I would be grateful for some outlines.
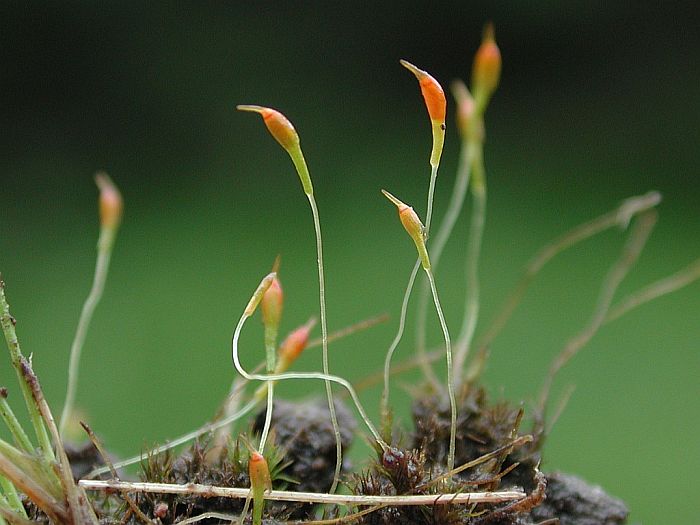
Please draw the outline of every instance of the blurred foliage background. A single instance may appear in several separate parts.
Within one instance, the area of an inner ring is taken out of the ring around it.
[[[122,456],[191,429],[210,417],[233,379],[229,345],[232,328],[252,290],[280,253],[286,300],[285,329],[292,329],[318,311],[314,242],[308,206],[288,158],[266,133],[258,118],[235,112],[236,103],[268,104],[285,112],[298,128],[315,184],[324,229],[330,330],[387,311],[390,322],[332,345],[331,369],[356,381],[379,369],[395,329],[403,289],[416,255],[379,188],[387,188],[424,213],[430,143],[429,122],[414,78],[397,63],[403,57],[430,71],[444,85],[457,76],[467,80],[484,21],[493,20],[504,63],[501,85],[487,112],[489,207],[482,261],[482,319],[489,319],[531,255],[548,240],[579,223],[613,208],[621,199],[653,189],[663,192],[660,221],[647,249],[619,292],[624,294],[681,268],[700,255],[700,226],[697,146],[700,109],[697,27],[682,14],[691,4],[672,3],[643,8],[622,2],[502,2],[497,5],[451,1],[438,3],[226,2],[172,4],[136,2],[2,2],[0,17],[0,127],[0,266],[25,352],[34,354],[35,367],[57,415],[64,397],[68,352],[78,315],[92,278],[97,225],[93,172],[105,168],[123,190],[127,208],[106,290],[87,339],[77,399],[87,419],[112,449]],[[554,396],[573,383],[578,388],[548,441],[545,468],[574,472],[627,500],[637,522],[689,522],[697,516],[691,487],[699,467],[700,293],[697,283],[606,326],[560,376]],[[560,256],[547,266],[493,349],[486,380],[494,398],[531,404],[551,359],[588,318],[601,280],[623,242],[621,232],[608,232]],[[467,227],[465,214],[443,260],[437,280],[453,331],[458,329],[464,293],[463,258]],[[450,196],[459,147],[450,113],[447,145],[436,193],[436,221]],[[262,359],[262,329],[254,322],[245,335],[245,361]],[[321,384],[288,384],[278,390],[288,396],[324,395]],[[404,422],[411,397],[399,386],[416,380],[409,374],[398,379],[394,399]],[[320,369],[320,350],[310,350],[297,368]],[[376,418],[379,389],[368,389],[362,399]],[[14,377],[7,362],[0,366],[0,382],[14,388]],[[397,358],[411,355],[410,329]],[[359,463],[369,450],[358,441],[353,455]],[[435,323],[431,343],[442,340]]]

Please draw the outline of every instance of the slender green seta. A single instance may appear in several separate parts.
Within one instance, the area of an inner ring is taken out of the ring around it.
[[[238,105],[238,110],[257,112],[263,117],[264,122],[272,136],[288,153],[294,165],[311,208],[316,239],[319,288],[320,318],[321,322],[323,371],[325,375],[329,375],[328,352],[328,338],[326,316],[325,289],[322,242],[319,214],[313,191],[313,187],[306,161],[300,146],[300,139],[293,125],[283,114],[273,109],[260,106],[246,105]],[[336,414],[330,382],[326,381],[325,384],[331,421],[335,438],[336,448],[336,463],[334,477],[330,492],[334,493],[340,480],[340,473],[342,466],[342,446],[340,432]]]
[[[261,306],[264,326],[264,340],[266,356],[266,370],[269,374],[274,371],[276,366],[276,352],[277,340],[283,305],[283,294],[279,279],[275,277],[266,291],[263,295],[261,302]],[[265,446],[271,423],[273,409],[274,391],[274,383],[269,383],[267,390],[267,401],[265,421],[262,429],[258,451],[262,454]],[[275,264],[273,270],[276,273],[279,263],[279,258]]]
[[[400,220],[405,230],[414,241],[424,270],[430,283],[434,303],[443,333],[444,338],[447,366],[447,389],[450,402],[451,423],[450,432],[450,439],[448,455],[448,471],[454,467],[454,460],[456,436],[456,423],[457,409],[454,391],[454,377],[452,363],[452,353],[450,336],[439,299],[429,256],[425,243],[424,228],[418,216],[413,209],[385,190],[381,191],[397,208]],[[388,375],[385,367],[385,381]]]
[[[247,372],[242,366],[239,359],[238,350],[238,343],[242,329],[246,321],[254,312],[257,305],[251,301],[236,325],[232,339],[232,360],[237,371],[245,378],[251,381],[255,380],[267,382],[294,379],[310,379],[321,380],[325,382],[334,382],[344,387],[350,395],[361,417],[372,435],[383,450],[387,450],[388,446],[372,423],[362,405],[356,392],[350,383],[344,378],[323,373],[313,372],[290,372],[279,374],[252,374]],[[255,293],[266,285],[264,278]],[[255,305],[253,308],[250,308],[251,303]]]
[[[96,308],[102,296],[108,272],[113,246],[121,219],[123,205],[120,193],[106,174],[99,172],[96,176],[96,182],[100,191],[100,209],[101,227],[97,246],[98,254],[92,286],[88,296],[83,306],[74,338],[71,347],[68,372],[68,381],[66,397],[59,425],[59,433],[63,438],[73,412],[79,376],[80,357],[90,323]]]
[[[485,170],[483,160],[483,144],[479,143],[474,149],[471,184],[472,202],[472,208],[466,262],[466,273],[467,291],[463,322],[458,339],[455,357],[455,367],[460,378],[463,366],[470,350],[479,315],[480,303],[480,289],[478,273],[478,268],[485,222],[487,196]]]
[[[446,98],[443,90],[438,81],[425,71],[418,68],[406,60],[401,60],[400,64],[413,73],[418,80],[431,123],[432,137],[432,148],[430,158],[431,172],[427,199],[426,222],[422,232],[423,240],[427,241],[432,223],[434,196],[436,182],[440,161],[444,146],[445,136]],[[383,415],[388,415],[389,395],[389,382],[391,363],[394,353],[403,336],[408,304],[415,282],[422,256],[419,256],[410,275],[404,294],[397,332],[386,354],[384,368],[384,387],[381,400],[381,410]],[[423,349],[419,354],[421,368],[427,380],[437,392],[443,387],[435,374]]]
[[[450,418],[451,422],[450,429],[450,437],[447,464],[448,472],[454,468],[455,450],[456,440],[457,410],[454,389],[454,378],[451,343],[450,337],[437,291],[433,274],[431,268],[425,269],[430,285],[436,310],[443,333],[445,343],[447,367],[447,387],[450,404]]]

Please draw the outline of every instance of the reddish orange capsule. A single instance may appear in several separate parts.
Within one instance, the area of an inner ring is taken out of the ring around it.
[[[418,68],[406,60],[400,60],[401,64],[415,75],[419,82],[420,88],[431,120],[444,123],[446,116],[446,99],[444,91],[438,81],[427,72]]]
[[[488,24],[485,28],[481,44],[475,56],[472,71],[472,85],[476,98],[483,96],[487,100],[497,88],[500,78],[502,61],[500,51],[495,41],[494,29],[492,24]]]
[[[279,326],[283,308],[283,291],[279,280],[275,275],[269,287],[264,293],[260,304],[263,321],[266,326],[276,327]]]
[[[279,351],[279,359],[276,373],[284,372],[301,354],[308,344],[310,333],[315,323],[314,318],[304,325],[291,332],[280,346]]]
[[[428,270],[431,266],[425,242],[425,229],[417,214],[412,207],[408,206],[386,190],[380,190],[397,208],[400,220],[404,228],[414,242],[424,269]]]
[[[266,126],[271,134],[285,150],[289,150],[298,146],[300,142],[299,136],[291,122],[280,112],[271,108],[253,105],[238,105],[237,110],[256,112],[261,115]]]
[[[97,185],[100,191],[99,200],[99,210],[101,226],[108,228],[116,228],[120,224],[123,212],[123,201],[119,191],[107,174],[101,172],[96,174],[95,179]]]
[[[249,462],[249,474],[253,496],[254,507],[253,514],[253,525],[260,525],[262,522],[262,516],[264,504],[264,492],[267,490],[272,490],[271,479],[267,463],[263,455],[255,451],[251,451]]]
[[[254,492],[260,490],[261,493],[272,488],[270,475],[267,462],[263,456],[263,455],[255,451],[252,451],[249,460],[249,475]]]
[[[452,91],[457,103],[456,121],[458,129],[462,137],[468,137],[473,131],[472,127],[474,123],[473,119],[475,111],[475,102],[471,94],[465,85],[461,80],[455,80],[451,85]]]

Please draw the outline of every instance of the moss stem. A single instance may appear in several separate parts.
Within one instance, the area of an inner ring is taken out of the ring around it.
[[[471,180],[472,208],[466,262],[466,280],[467,286],[466,301],[462,326],[456,347],[455,360],[456,382],[460,384],[463,365],[469,352],[479,316],[480,304],[480,290],[478,270],[486,215],[487,193],[486,179],[483,158],[483,143],[479,143],[474,148],[472,162],[472,169],[473,175]]]
[[[311,207],[315,231],[317,250],[317,257],[319,288],[320,318],[322,337],[322,350],[323,372],[327,377],[329,374],[327,321],[326,318],[325,285],[322,242],[320,222],[318,210],[313,193],[306,193]],[[334,434],[336,447],[336,463],[333,481],[329,492],[334,493],[340,480],[340,473],[342,466],[342,447],[340,431],[337,419],[333,398],[332,388],[329,380],[325,380],[325,385],[329,408],[329,412]]]
[[[356,392],[350,383],[344,378],[323,373],[313,372],[289,372],[281,374],[252,374],[247,372],[242,366],[239,359],[238,350],[238,343],[241,331],[246,321],[254,312],[254,308],[248,309],[247,307],[237,324],[232,339],[232,360],[237,371],[246,379],[251,380],[263,381],[267,382],[294,379],[308,379],[321,380],[326,383],[335,382],[347,389],[362,419],[375,439],[382,449],[387,449],[388,446],[374,426],[365,411]],[[339,431],[337,436],[340,437]]]
[[[474,147],[474,143],[466,140],[462,140],[460,155],[456,177],[449,204],[434,240],[431,244],[431,258],[432,268],[436,271],[445,247],[455,225],[463,206],[469,184]],[[416,350],[418,355],[426,355],[426,331],[427,313],[430,295],[429,283],[425,281],[421,286],[419,294],[416,327]]]
[[[98,253],[92,286],[83,306],[74,338],[71,346],[68,373],[68,381],[65,401],[59,424],[59,432],[62,438],[65,434],[66,428],[70,421],[74,407],[79,375],[80,358],[89,326],[96,308],[102,296],[109,268],[113,245],[116,235],[116,228],[108,226],[102,226],[100,232],[98,243]]]
[[[447,469],[451,471],[454,467],[455,455],[456,429],[456,420],[457,410],[454,389],[454,377],[452,363],[452,353],[450,337],[449,333],[440,302],[433,274],[431,268],[424,268],[429,281],[436,310],[443,333],[445,345],[447,366],[447,388],[450,404],[450,417],[451,421],[450,430],[450,438],[447,462]]]

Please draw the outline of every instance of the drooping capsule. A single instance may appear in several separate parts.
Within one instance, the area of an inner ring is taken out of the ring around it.
[[[287,152],[293,161],[304,190],[307,195],[313,195],[313,187],[304,156],[301,149],[299,136],[291,122],[280,112],[271,108],[255,105],[238,105],[237,109],[241,111],[255,112],[261,115],[266,126],[270,133],[275,139]]]
[[[433,137],[433,145],[430,162],[431,166],[438,166],[444,145],[446,110],[446,99],[443,88],[435,78],[425,71],[405,60],[400,60],[401,65],[413,73],[419,81],[420,88],[431,120]]]

